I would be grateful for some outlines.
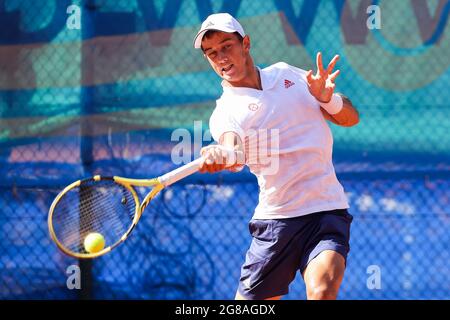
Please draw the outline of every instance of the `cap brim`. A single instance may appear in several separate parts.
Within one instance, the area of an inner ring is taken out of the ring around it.
[[[224,32],[228,33],[232,33],[237,32],[236,30],[225,28],[221,29],[215,28],[207,28],[199,31],[194,39],[194,48],[198,49],[201,48],[201,43],[204,35],[207,31],[212,30]]]
[[[206,32],[210,30],[211,29],[204,29],[206,30],[201,30],[196,36],[194,40],[194,48],[198,49],[201,48],[201,44],[203,37]]]

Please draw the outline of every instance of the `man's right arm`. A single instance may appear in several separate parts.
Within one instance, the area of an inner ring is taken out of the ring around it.
[[[213,173],[221,171],[225,169],[232,171],[238,171],[245,164],[243,143],[237,133],[229,131],[222,134],[219,140],[219,145],[210,145],[201,149],[201,154],[204,160],[202,161],[199,172],[206,172]]]

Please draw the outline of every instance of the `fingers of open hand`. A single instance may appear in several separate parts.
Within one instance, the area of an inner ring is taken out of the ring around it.
[[[311,70],[309,70],[306,75],[307,80],[309,84],[313,82],[314,78],[313,75],[313,71]]]
[[[317,74],[320,75],[324,75],[325,73],[325,71],[323,67],[322,55],[321,52],[318,52],[316,58]]]
[[[327,72],[325,72],[329,75],[331,75],[332,72],[336,64],[340,57],[338,56],[340,55],[335,55],[329,64],[327,68]]]
[[[337,77],[340,73],[340,70],[338,70],[336,71],[330,75],[328,79],[332,82],[334,83]]]

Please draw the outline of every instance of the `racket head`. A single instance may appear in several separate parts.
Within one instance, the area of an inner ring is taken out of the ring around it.
[[[76,181],[62,190],[54,200],[50,208],[48,218],[48,226],[51,237],[61,251],[70,256],[81,259],[98,257],[107,253],[124,241],[135,227],[142,213],[138,196],[131,183],[134,180],[117,177],[107,177],[95,176],[91,178]],[[84,245],[85,238],[92,233],[100,233],[103,237],[105,243],[103,248],[99,250],[88,252]],[[155,185],[158,181],[146,180],[147,185]],[[156,193],[161,189],[156,188],[151,193]]]

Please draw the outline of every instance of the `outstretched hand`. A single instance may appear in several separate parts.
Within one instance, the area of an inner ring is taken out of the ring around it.
[[[339,59],[339,55],[335,55],[331,61],[326,69],[323,68],[322,57],[321,51],[316,56],[317,71],[315,75],[313,75],[313,71],[309,70],[306,76],[307,81],[310,93],[319,101],[325,103],[329,102],[331,99],[335,89],[335,80],[339,74],[341,70],[338,70],[332,73],[336,63]]]

